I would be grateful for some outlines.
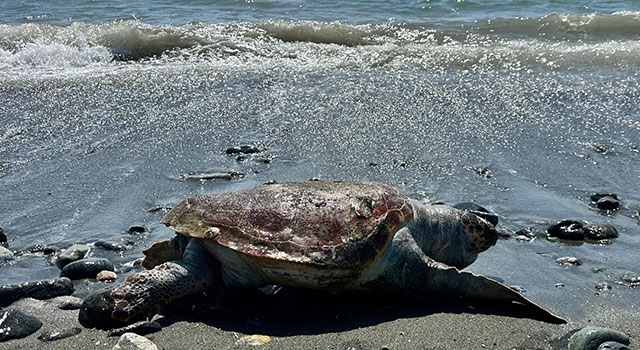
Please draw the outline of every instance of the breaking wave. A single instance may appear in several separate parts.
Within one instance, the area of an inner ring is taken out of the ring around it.
[[[40,24],[0,25],[0,73],[31,70],[58,70],[108,66],[120,62],[153,62],[159,64],[176,60],[200,62],[222,62],[234,56],[227,64],[240,65],[254,64],[287,65],[326,65],[334,67],[363,66],[376,67],[385,65],[416,66],[431,69],[457,68],[472,69],[483,67],[519,68],[534,65],[558,69],[589,65],[640,66],[640,12],[619,12],[609,15],[566,15],[552,14],[542,17],[481,20],[470,23],[397,23],[354,25],[338,22],[292,21],[234,22],[211,24],[196,22],[180,26],[151,25],[136,21],[117,21],[99,24],[75,23],[68,26],[59,26]]]

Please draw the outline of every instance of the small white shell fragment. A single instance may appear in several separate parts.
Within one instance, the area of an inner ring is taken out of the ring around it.
[[[265,335],[254,334],[252,335],[248,335],[240,338],[234,343],[237,345],[244,345],[257,346],[262,345],[270,341],[271,339],[269,336]]]

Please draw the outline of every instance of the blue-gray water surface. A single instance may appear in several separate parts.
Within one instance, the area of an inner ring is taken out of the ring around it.
[[[35,243],[61,245],[128,238],[136,243],[120,254],[92,248],[91,255],[112,258],[121,272],[150,243],[173,235],[159,224],[164,210],[190,194],[249,188],[268,181],[306,180],[312,178],[383,181],[422,201],[475,202],[500,215],[499,230],[510,234],[527,227],[541,228],[567,218],[614,225],[621,235],[609,244],[570,245],[546,240],[543,235],[532,241],[502,240],[469,268],[526,288],[526,295],[566,317],[587,317],[591,312],[578,295],[608,307],[637,310],[638,291],[623,277],[640,275],[638,209],[640,205],[640,90],[640,7],[636,1],[539,2],[521,1],[220,1],[213,4],[202,1],[26,1],[0,4],[0,225],[8,236],[10,249],[20,251]],[[0,285],[57,276],[58,270],[40,255],[24,254],[0,265]],[[617,193],[624,207],[615,213],[599,213],[589,205],[591,193]],[[253,144],[265,152],[241,160],[225,153],[226,147]],[[233,171],[245,174],[230,180],[185,180],[185,175]],[[559,266],[554,259],[569,255],[583,259],[583,266]],[[131,225],[145,225],[151,232],[133,238],[124,233]],[[599,282],[608,282],[612,289],[594,289]]]

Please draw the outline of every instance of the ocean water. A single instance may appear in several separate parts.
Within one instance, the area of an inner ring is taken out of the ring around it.
[[[640,275],[638,210],[640,201],[640,7],[637,1],[203,1],[4,1],[0,7],[0,221],[14,252],[36,244],[64,245],[130,238],[130,248],[119,253],[92,248],[92,256],[111,258],[121,272],[150,243],[173,235],[158,223],[165,209],[191,194],[248,188],[271,180],[288,181],[315,178],[383,181],[422,201],[477,202],[500,215],[499,230],[510,234],[527,227],[541,227],[568,218],[615,225],[621,236],[608,245],[588,244],[570,245],[539,238],[531,242],[503,239],[469,268],[526,288],[526,295],[566,317],[588,317],[593,311],[571,295],[593,295],[595,283],[605,282],[613,286],[593,303],[637,311],[638,292],[618,277]],[[57,276],[58,270],[39,254],[24,254],[0,265],[0,285]],[[617,213],[602,214],[589,206],[591,193],[616,192],[624,206]],[[227,180],[186,180],[185,175],[234,171],[244,175]],[[241,159],[224,151],[230,146],[257,145],[264,152]],[[556,265],[555,258],[568,255],[580,258],[584,265],[572,269]],[[132,225],[146,225],[150,232],[133,237],[123,233]]]

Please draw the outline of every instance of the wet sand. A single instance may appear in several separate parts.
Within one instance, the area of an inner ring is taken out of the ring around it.
[[[567,349],[567,336],[571,331],[590,325],[613,328],[631,336],[630,348],[638,348],[640,313],[633,303],[627,310],[614,310],[609,307],[599,306],[597,296],[585,295],[568,302],[574,303],[581,299],[581,305],[591,305],[585,318],[567,320],[567,324],[553,324],[541,319],[525,307],[513,304],[507,305],[466,300],[433,298],[426,300],[417,300],[395,296],[355,295],[329,295],[324,298],[315,294],[299,296],[293,293],[274,300],[274,296],[235,295],[227,307],[219,308],[200,303],[193,308],[191,301],[179,305],[180,312],[169,312],[154,319],[164,327],[161,331],[145,335],[160,349],[222,349],[251,348],[255,346],[239,344],[239,339],[247,335],[258,334],[270,336],[270,340],[257,348],[264,349],[533,349]],[[74,327],[81,327],[77,320],[78,310],[68,311],[53,309],[48,302],[25,299],[11,305],[43,320],[43,328],[26,338],[0,343],[0,349],[112,349],[119,337],[108,337],[106,331],[83,328],[79,335],[57,341],[45,342],[36,339],[44,330]]]

